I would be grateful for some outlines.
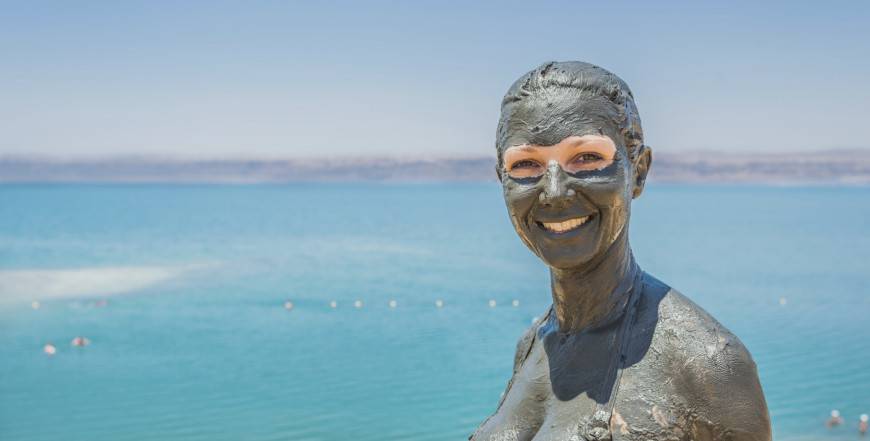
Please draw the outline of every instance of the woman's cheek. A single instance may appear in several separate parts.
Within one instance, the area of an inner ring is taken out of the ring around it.
[[[585,198],[593,204],[601,215],[600,234],[599,239],[608,244],[613,242],[621,233],[627,220],[628,206],[630,199],[630,191],[627,187],[623,167],[613,169],[613,174],[595,176],[592,180],[578,180],[575,187]]]
[[[503,189],[505,201],[510,218],[515,230],[527,247],[536,252],[536,248],[528,236],[528,218],[539,192],[535,185],[523,185],[510,181],[503,184]]]
[[[526,185],[520,184],[512,181],[504,184],[504,195],[506,203],[510,212],[524,218],[530,212],[539,192],[536,185],[532,184]]]

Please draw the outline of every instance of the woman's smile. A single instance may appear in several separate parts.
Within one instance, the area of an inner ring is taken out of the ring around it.
[[[536,221],[536,224],[543,229],[554,234],[561,235],[574,231],[580,230],[583,225],[593,219],[594,215],[570,218],[563,221]]]

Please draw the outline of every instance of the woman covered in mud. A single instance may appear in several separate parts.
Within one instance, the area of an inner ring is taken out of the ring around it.
[[[642,194],[651,163],[651,150],[644,143],[639,115],[630,88],[617,76],[597,66],[580,62],[546,63],[517,80],[503,99],[497,135],[498,171],[508,212],[520,239],[550,268],[552,308],[523,335],[517,346],[513,374],[497,410],[478,427],[471,440],[748,440],[767,441],[771,438],[769,417],[753,359],[738,339],[691,300],[639,269],[629,244],[630,202]]]

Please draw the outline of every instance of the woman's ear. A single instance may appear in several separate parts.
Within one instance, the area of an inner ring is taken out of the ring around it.
[[[648,173],[650,169],[652,161],[651,147],[642,144],[639,148],[640,150],[637,154],[637,159],[635,160],[634,173],[634,179],[633,198],[637,198],[642,194]]]
[[[502,169],[498,163],[496,163],[495,168],[496,174],[499,181],[500,183],[502,180]]]

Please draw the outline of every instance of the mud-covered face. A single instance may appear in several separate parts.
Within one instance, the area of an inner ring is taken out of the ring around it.
[[[577,268],[594,261],[606,252],[627,226],[630,212],[630,202],[639,192],[645,173],[640,177],[625,148],[618,136],[609,136],[598,127],[589,134],[570,136],[553,145],[520,144],[505,148],[500,174],[506,204],[513,224],[518,234],[527,246],[549,266],[562,269]]]

